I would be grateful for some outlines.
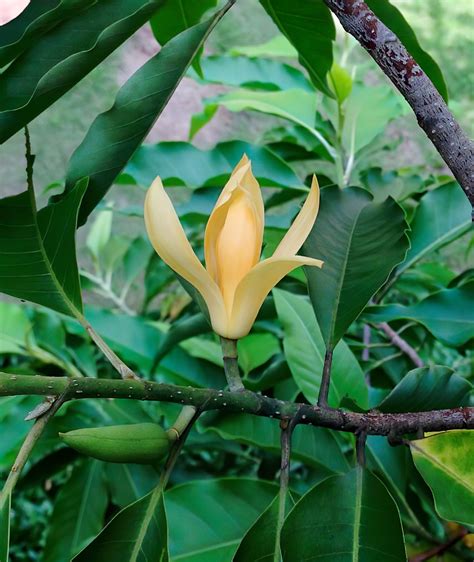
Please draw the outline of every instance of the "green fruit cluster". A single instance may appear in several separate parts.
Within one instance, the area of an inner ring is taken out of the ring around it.
[[[68,445],[77,451],[85,455],[108,462],[121,463],[154,464],[165,457],[169,451],[170,441],[166,431],[159,425],[152,423],[141,423],[139,424],[123,425],[81,429],[59,434],[61,439]]]

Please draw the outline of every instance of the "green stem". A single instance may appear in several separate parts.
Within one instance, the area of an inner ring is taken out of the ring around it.
[[[245,390],[240,376],[238,364],[237,341],[221,337],[221,343],[225,375],[228,383],[229,389],[233,392]]]
[[[184,432],[188,426],[190,422],[194,417],[196,413],[196,408],[193,406],[184,406],[180,412],[177,418],[171,427],[167,431],[169,438],[173,441],[177,441]]]
[[[52,403],[52,405],[41,417],[37,418],[27,435],[20,449],[8,476],[0,495],[0,513],[2,512],[12,493],[20,477],[22,471],[35,445],[38,441],[51,418],[54,416],[66,399],[66,391]]]
[[[0,396],[29,395],[54,396],[65,394],[65,400],[93,398],[109,398],[160,401],[192,406],[206,410],[219,410],[225,412],[244,413],[280,419],[291,418],[298,414],[298,423],[314,425],[351,433],[364,429],[368,435],[399,435],[416,433],[421,427],[425,432],[440,431],[454,429],[474,429],[474,407],[467,407],[418,412],[398,413],[381,413],[373,411],[365,413],[350,412],[328,407],[320,407],[312,405],[279,400],[245,389],[239,392],[165,384],[144,380],[99,379],[86,377],[78,378],[35,376],[0,373]]]

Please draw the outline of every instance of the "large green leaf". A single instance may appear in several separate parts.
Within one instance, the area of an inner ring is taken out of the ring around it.
[[[206,82],[215,82],[240,87],[256,88],[268,90],[284,90],[297,88],[315,93],[312,85],[301,71],[293,66],[275,60],[262,58],[251,58],[240,56],[215,55],[201,59],[201,66]]]
[[[262,186],[277,187],[303,188],[302,182],[289,166],[278,156],[266,147],[254,145],[240,141],[232,141],[218,144],[211,150],[201,150],[188,143],[182,142],[165,142],[152,145],[144,145],[139,148],[125,168],[121,181],[126,182],[132,180],[140,185],[148,187],[158,174],[165,185],[184,185],[191,188],[198,188],[206,186],[216,186],[223,187],[228,179],[233,168],[239,161],[244,153],[252,160],[252,171]]]
[[[335,28],[330,11],[324,3],[318,0],[260,0],[262,5],[282,32],[298,52],[300,62],[307,70],[315,86],[329,96],[333,95],[328,86],[326,76],[331,68],[333,60],[332,42],[335,38]]]
[[[321,209],[315,224],[302,249],[301,254],[324,260],[323,268],[305,268],[308,279],[310,296],[327,349],[332,349],[342,337],[350,325],[359,315],[370,299],[385,281],[394,267],[403,260],[409,243],[405,232],[407,228],[403,210],[394,200],[390,199],[380,203],[374,203],[370,194],[361,188],[351,187],[341,190],[337,187],[328,187],[321,192]]]
[[[194,0],[164,0],[162,5],[159,8],[150,21],[153,33],[158,41],[162,46],[175,36],[192,26],[199,23],[205,12],[216,6],[218,0],[201,0],[197,2]]]
[[[5,65],[15,58],[47,32],[58,24],[75,14],[87,8],[97,2],[97,0],[43,0],[40,2],[30,2],[23,12],[3,27],[0,36],[0,67]]]
[[[37,212],[32,190],[0,200],[0,246],[3,250],[0,254],[0,291],[15,297],[31,301],[48,307],[65,314],[77,316],[82,311],[82,304],[74,241],[78,209],[87,186],[87,179],[80,182],[62,201],[45,207]]]
[[[427,193],[421,200],[413,220],[410,225],[411,229],[410,237],[411,245],[405,260],[396,270],[396,277],[431,252],[436,250],[467,232],[472,227],[471,216],[471,205],[456,182],[451,182]]]
[[[434,496],[436,508],[440,516],[449,521],[456,521],[462,524],[474,525],[474,470],[473,466],[474,452],[474,431],[457,430],[435,434],[425,439],[410,442],[410,447],[416,467],[432,490]]]
[[[294,122],[310,130],[314,129],[316,114],[316,105],[317,99],[314,94],[300,89],[295,89],[270,92],[239,89],[220,96],[211,101],[218,103],[231,111],[236,112],[247,110],[252,110],[281,117]]]
[[[397,506],[381,481],[367,470],[356,468],[344,475],[332,477],[317,485],[304,495],[289,514],[283,526],[281,537],[281,546],[284,562],[293,562],[297,560],[305,560],[326,559],[332,562],[353,562],[359,560],[365,562],[395,561],[406,562],[405,549],[401,524]]]
[[[412,370],[395,386],[384,400],[375,409],[384,412],[408,412],[427,411],[439,409],[460,407],[465,404],[466,399],[472,391],[472,386],[469,381],[459,376],[450,368],[442,366],[430,366]]]
[[[474,301],[474,282],[470,282],[455,288],[442,290],[413,305],[407,306],[394,304],[369,308],[369,313],[365,316],[368,320],[376,322],[404,319],[413,320],[422,324],[436,337],[448,345],[459,346],[474,338],[474,309],[472,305]]]
[[[103,197],[118,174],[138,147],[168,102],[195,55],[198,51],[211,31],[226,11],[225,7],[210,19],[186,30],[168,42],[159,52],[139,69],[119,90],[113,107],[96,118],[82,142],[71,157],[66,180],[66,191],[70,190],[79,179],[86,176],[90,177],[90,183],[81,207],[79,223],[83,224],[92,210]]]
[[[400,11],[387,0],[365,0],[370,8],[383,23],[399,38],[410,54],[425,72],[443,97],[447,102],[448,96],[447,86],[440,68],[431,56],[421,47],[413,30],[405,19]]]
[[[322,335],[310,304],[305,298],[275,288],[273,292],[279,319],[285,329],[284,346],[285,354],[294,379],[301,391],[310,402],[315,403],[317,399],[321,381],[325,352],[325,347]],[[334,348],[331,383],[329,394],[329,403],[336,408],[345,397],[350,397],[361,407],[368,404],[368,393],[361,367],[353,354],[343,340]]]
[[[207,432],[215,433],[227,440],[234,440],[238,442],[269,450],[280,456],[281,449],[280,440],[281,431],[277,420],[272,420],[268,418],[238,414],[209,413],[205,415],[199,425]],[[312,467],[325,467],[328,472],[342,473],[348,469],[348,463],[335,436],[330,430],[304,425],[298,425],[295,429],[292,439],[292,457]]]
[[[281,552],[277,549],[278,545],[277,538],[277,530],[279,526],[279,496],[277,496],[248,531],[242,540],[232,562],[249,562],[251,559],[259,562],[274,562],[276,559],[281,560]],[[286,512],[293,507],[294,501],[288,493],[286,508]]]
[[[120,511],[91,543],[74,558],[71,562],[102,562],[109,560],[116,562],[168,562],[168,528],[163,499],[162,489],[158,487],[154,491]]]
[[[106,467],[107,481],[110,491],[111,498],[114,504],[123,508],[152,491],[154,487],[158,484],[159,474],[155,468],[147,465],[116,463],[108,463]]]
[[[73,17],[65,20],[35,41],[33,45],[14,61],[0,77],[0,143],[5,141],[53,103],[85,76],[140,27],[144,24],[160,3],[160,0],[105,0],[96,3]],[[71,189],[77,181],[72,181]]]
[[[196,481],[174,487],[165,493],[165,501],[170,531],[170,552],[173,562],[222,562],[231,560],[244,534],[271,502],[278,491],[278,486],[264,481],[241,478],[225,478],[221,479]]]
[[[103,464],[96,460],[76,466],[68,481],[63,486],[55,501],[54,509],[49,524],[45,548],[43,554],[42,562],[62,562],[69,560],[83,548],[87,542],[91,539],[101,530],[108,501],[108,495],[104,477]]]
[[[0,496],[0,562],[7,562],[9,558],[10,525],[10,512],[11,496],[9,493],[7,497]]]

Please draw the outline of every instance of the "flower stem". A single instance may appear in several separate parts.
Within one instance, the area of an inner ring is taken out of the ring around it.
[[[245,390],[240,376],[238,364],[237,344],[237,340],[234,340],[221,337],[221,343],[225,374],[229,388],[232,392]]]

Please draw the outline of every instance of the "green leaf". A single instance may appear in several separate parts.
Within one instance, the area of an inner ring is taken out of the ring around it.
[[[129,246],[123,258],[122,267],[123,265],[124,278],[124,282],[127,287],[131,285],[139,275],[145,271],[148,263],[149,263],[153,250],[148,240],[146,240],[141,236],[137,236]]]
[[[434,337],[451,346],[460,346],[474,338],[474,311],[472,305],[474,297],[474,282],[469,282],[456,288],[442,290],[411,306],[397,305],[397,304],[374,307],[370,307],[365,318],[374,322],[389,321],[399,319],[406,319],[413,320],[422,324],[432,333]]]
[[[201,59],[201,67],[206,83],[210,82],[249,88],[256,88],[268,90],[275,90],[300,89],[314,93],[314,88],[303,73],[293,66],[270,59],[260,58],[251,58],[240,56],[215,55]]]
[[[176,345],[185,340],[209,331],[210,329],[208,321],[201,312],[190,317],[188,317],[173,323],[168,332],[164,335],[154,360],[154,365],[156,366],[166,354],[170,352]]]
[[[421,200],[413,220],[410,225],[411,229],[410,237],[411,245],[404,262],[397,269],[395,273],[397,278],[419,260],[462,235],[472,228],[471,215],[471,205],[456,182],[451,182],[427,193]]]
[[[2,32],[0,36],[0,67],[4,66],[9,62],[15,58],[51,29],[70,17],[96,3],[96,0],[43,0],[40,2],[30,2],[23,12],[18,16],[2,27]]]
[[[218,0],[201,0],[197,2],[194,0],[165,0],[150,20],[151,27],[154,35],[161,46],[165,45],[168,41],[183,31],[200,22],[201,19],[205,12],[216,6]]]
[[[334,62],[328,75],[329,85],[330,88],[337,100],[339,104],[342,104],[350,94],[352,89],[352,78],[346,70]]]
[[[281,453],[280,437],[281,431],[277,420],[272,420],[268,418],[238,414],[211,413],[204,416],[200,423],[200,428],[207,432],[215,433],[224,439],[233,440],[270,451],[277,455]],[[307,465],[317,468],[324,467],[328,473],[341,473],[347,471],[348,463],[333,432],[323,428],[318,428],[306,425],[298,425],[295,429],[292,440],[292,457],[303,462]]]
[[[287,517],[282,530],[281,545],[284,562],[292,562],[299,560],[327,559],[332,561],[349,562],[357,560],[365,562],[395,561],[406,562],[406,556],[402,529],[397,506],[381,481],[367,470],[357,468],[344,475],[331,477],[317,485],[304,495]]]
[[[231,111],[236,112],[247,110],[252,110],[284,118],[303,126],[308,129],[313,130],[315,123],[317,97],[312,93],[299,89],[272,92],[256,91],[240,89],[228,93],[211,100],[222,105]]]
[[[233,55],[242,55],[253,58],[272,57],[295,58],[299,55],[296,50],[284,35],[278,34],[267,41],[263,43],[255,45],[249,45],[233,47],[229,52]]]
[[[322,373],[325,351],[324,341],[310,304],[305,298],[274,288],[273,293],[279,318],[285,330],[284,343],[285,354],[296,384],[311,403],[315,403],[318,396]],[[368,403],[368,393],[363,372],[355,357],[346,344],[342,340],[334,349],[330,392],[329,393],[329,403],[336,408],[345,397],[350,397],[362,407]]]
[[[238,362],[243,372],[244,376],[248,375],[250,371],[259,367],[266,363],[272,357],[280,352],[280,347],[278,339],[273,334],[267,333],[253,333],[243,338],[239,339],[237,346],[238,356]]]
[[[79,316],[82,310],[82,305],[74,239],[78,209],[87,186],[87,179],[83,179],[62,201],[46,206],[37,213],[33,193],[28,191],[0,200],[0,246],[5,249],[0,255],[0,291],[14,297],[31,301],[68,315]]]
[[[6,140],[37,116],[70,89],[102,61],[142,25],[159,5],[159,0],[109,0],[105,2],[96,2],[87,9],[80,12],[74,17],[67,19],[36,40],[23,54],[10,65],[2,75],[0,83],[0,144]],[[79,177],[69,185],[71,189],[80,178]]]
[[[140,144],[166,105],[194,57],[213,28],[226,11],[225,7],[212,18],[185,31],[171,40],[153,57],[138,70],[119,90],[113,107],[96,118],[82,142],[71,157],[66,180],[66,193],[81,177],[90,176],[90,184],[81,207],[79,223],[83,224],[90,213],[103,197],[119,173]]]
[[[276,552],[277,542],[276,543],[277,535],[279,511],[279,496],[277,496],[247,532],[241,542],[232,562],[248,562],[251,560],[258,560],[258,562],[274,562],[275,559],[281,560],[281,552]],[[287,510],[292,508],[294,504],[290,494],[288,495],[287,504]]]
[[[220,562],[231,560],[243,535],[272,501],[278,491],[278,487],[274,484],[260,480],[255,480],[244,478],[223,478],[221,479],[196,481],[177,486],[166,492],[165,499],[170,531],[170,553],[173,561],[198,562]]]
[[[465,405],[465,401],[472,390],[472,386],[470,382],[459,376],[451,368],[440,366],[430,366],[411,370],[376,408],[382,412],[408,412],[427,411],[448,408],[454,408]]]
[[[388,199],[381,203],[374,203],[370,194],[361,188],[351,187],[341,190],[334,186],[321,191],[321,207],[316,223],[301,250],[302,255],[321,259],[325,262],[322,268],[304,268],[308,279],[310,296],[327,349],[333,349],[351,324],[359,315],[370,299],[385,281],[392,270],[404,258],[409,242],[405,232],[407,228],[403,210],[394,200]]]
[[[25,353],[25,346],[28,342],[30,345],[34,344],[34,337],[32,331],[32,325],[27,316],[25,309],[13,303],[0,302],[0,354],[21,354]]]
[[[399,10],[387,0],[367,0],[367,4],[376,15],[400,40],[414,59],[428,76],[446,102],[448,99],[448,95],[447,86],[440,68],[431,56],[421,47],[413,30]]]
[[[364,84],[354,82],[350,95],[345,101],[344,112],[345,116],[342,134],[342,144],[349,154],[355,154],[375,140],[386,128],[388,123],[402,114],[403,108],[400,98],[396,95],[391,87],[384,85],[368,87]],[[332,121],[337,131],[337,112],[333,112]],[[326,104],[332,104],[332,100],[326,99]]]
[[[300,62],[307,70],[315,86],[320,90],[330,96],[333,95],[327,84],[326,76],[332,65],[333,60],[332,43],[335,38],[335,26],[330,12],[326,5],[318,0],[260,0],[262,5],[281,31],[298,52]]]
[[[10,526],[10,524],[11,495],[9,494],[5,497],[1,496],[0,501],[0,562],[7,562],[9,559]]]
[[[107,463],[106,467],[107,481],[113,503],[123,508],[152,491],[158,485],[159,475],[155,468],[146,465],[115,463]]]
[[[410,447],[416,467],[432,490],[434,496],[436,509],[440,516],[449,521],[455,521],[465,525],[474,525],[474,473],[472,463],[474,456],[474,431],[456,430],[431,435],[425,439],[410,442]]]
[[[103,210],[96,214],[95,219],[89,232],[86,241],[87,248],[91,251],[92,255],[98,260],[102,252],[105,248],[110,240],[112,229],[113,214],[111,210]]]
[[[244,153],[252,160],[252,169],[255,176],[263,187],[278,187],[303,188],[302,182],[290,167],[278,156],[266,147],[254,145],[240,141],[232,141],[218,144],[211,150],[201,150],[188,143],[182,142],[165,142],[152,145],[143,145],[136,152],[125,169],[122,177],[126,180],[127,176],[140,185],[148,187],[159,174],[165,186],[184,185],[191,188],[199,188],[207,186],[224,186],[228,179],[233,168],[241,158]]]
[[[120,511],[91,543],[74,558],[71,562],[104,562],[104,560],[112,560],[116,562],[142,562],[153,561],[168,562],[169,558],[168,551],[168,528],[163,499],[162,489],[158,487],[151,493]]]
[[[49,525],[45,548],[43,554],[42,562],[63,562],[70,559],[76,554],[101,530],[108,501],[107,489],[105,483],[103,470],[104,465],[98,461],[92,461],[85,464],[77,465],[70,477],[57,496]]]

